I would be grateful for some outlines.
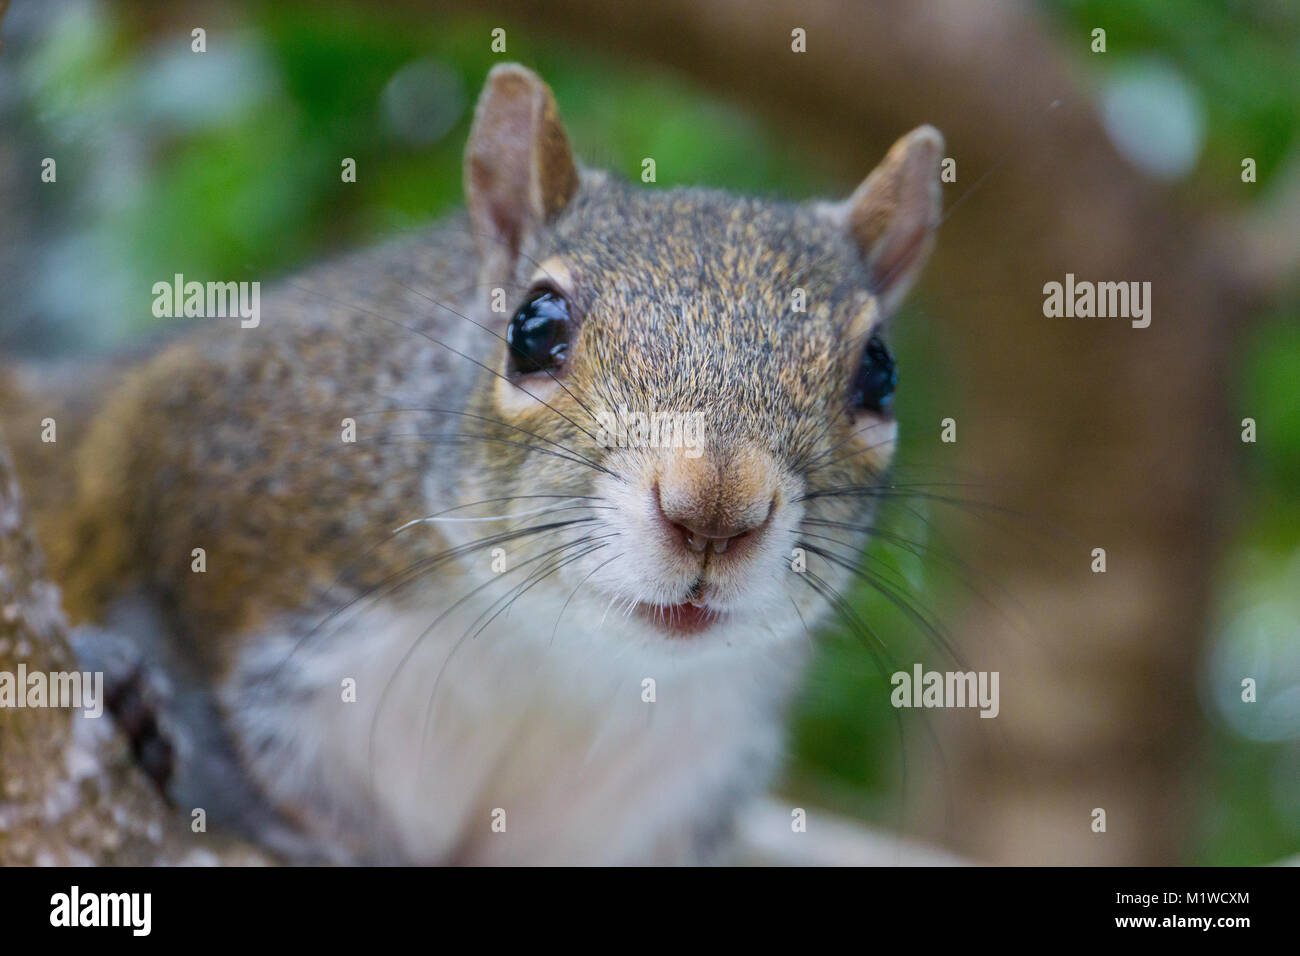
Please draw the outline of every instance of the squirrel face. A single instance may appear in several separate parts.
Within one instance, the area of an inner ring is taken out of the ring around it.
[[[575,166],[549,88],[520,66],[494,68],[480,102],[466,157],[467,202],[484,264],[479,287],[510,303],[507,312],[480,313],[503,340],[494,377],[470,401],[503,443],[479,462],[486,496],[572,495],[586,522],[582,540],[601,543],[599,552],[563,563],[555,576],[642,621],[648,638],[727,631],[726,622],[767,626],[815,615],[855,559],[897,436],[889,404],[896,375],[879,327],[909,287],[929,252],[939,214],[940,135],[926,126],[901,139],[847,202],[796,204],[739,198],[704,189],[643,190]]]

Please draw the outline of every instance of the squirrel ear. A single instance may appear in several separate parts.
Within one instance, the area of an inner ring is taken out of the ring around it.
[[[867,267],[871,292],[880,299],[883,313],[888,314],[906,294],[929,256],[942,207],[940,168],[944,150],[944,138],[934,127],[926,125],[911,131],[893,145],[884,159],[853,193],[847,203],[847,225],[864,258]]]
[[[552,93],[538,75],[515,63],[497,65],[490,71],[477,105],[465,155],[464,172],[467,204],[484,258],[494,258],[505,251],[512,261],[529,230],[550,220],[565,207],[578,186],[578,175]]]

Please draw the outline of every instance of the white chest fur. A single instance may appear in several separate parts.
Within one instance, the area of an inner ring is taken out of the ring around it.
[[[783,711],[803,658],[800,645],[757,640],[744,623],[715,628],[704,647],[671,640],[596,606],[574,602],[554,629],[565,595],[543,595],[538,590],[475,636],[481,606],[466,606],[428,627],[451,602],[436,593],[414,603],[365,605],[301,642],[286,631],[251,642],[222,698],[246,762],[276,804],[297,815],[324,843],[348,846],[350,856],[425,863],[636,863],[688,861],[766,781],[781,755]]]

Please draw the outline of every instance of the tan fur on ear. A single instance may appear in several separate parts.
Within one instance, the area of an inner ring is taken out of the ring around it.
[[[942,207],[940,168],[944,150],[943,136],[929,125],[917,128],[897,141],[883,160],[854,192],[847,204],[847,225],[864,256],[872,291],[880,298],[884,312],[889,313],[907,292],[929,255]]]
[[[578,174],[551,89],[536,75],[518,64],[500,64],[491,70],[479,99],[464,161],[467,204],[485,257],[495,258],[505,249],[511,256],[518,251],[529,230],[550,220],[563,209],[577,189]]]

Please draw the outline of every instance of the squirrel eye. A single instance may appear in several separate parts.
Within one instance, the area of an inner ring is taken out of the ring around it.
[[[533,293],[516,311],[508,327],[506,337],[509,353],[511,371],[521,374],[551,370],[559,367],[567,355],[569,310],[567,301],[557,293],[547,290]]]
[[[893,358],[878,335],[873,334],[864,348],[858,369],[854,377],[851,394],[853,408],[881,414],[887,412],[892,402],[892,397],[897,381],[897,372]]]

